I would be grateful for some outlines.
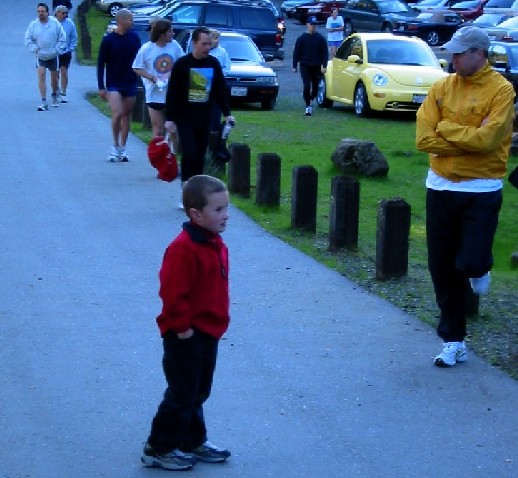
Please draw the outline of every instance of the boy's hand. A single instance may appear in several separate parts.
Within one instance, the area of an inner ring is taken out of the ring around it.
[[[191,328],[190,328],[184,332],[176,334],[179,339],[187,339],[191,338],[194,334],[194,330]]]

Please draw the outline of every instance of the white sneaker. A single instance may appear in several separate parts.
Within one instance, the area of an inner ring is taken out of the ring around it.
[[[110,152],[108,156],[109,161],[114,162],[119,162],[120,160],[119,148],[117,146],[113,145],[112,146]]]
[[[52,94],[51,97],[51,103],[52,107],[59,107],[59,99],[58,94]]]
[[[459,362],[465,362],[467,359],[467,353],[466,346],[464,341],[460,342],[445,342],[441,353],[435,357],[434,362],[435,365],[441,367],[451,367],[455,365]]]
[[[45,101],[43,101],[38,107],[38,111],[46,111],[50,108],[48,108],[48,103]]]
[[[480,295],[484,295],[488,293],[490,286],[491,280],[489,271],[481,277],[477,278],[469,278],[472,289],[474,293]]]
[[[119,156],[119,160],[122,162],[128,162],[129,160],[129,158],[126,150],[125,147],[120,147],[118,148]]]
[[[65,93],[61,93],[60,98],[60,102],[63,103],[68,103],[68,99]]]
[[[311,116],[312,114],[312,108],[313,107],[310,106],[306,107],[305,112],[305,116]]]

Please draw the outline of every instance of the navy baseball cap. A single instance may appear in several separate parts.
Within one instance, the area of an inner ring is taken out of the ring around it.
[[[308,18],[306,23],[308,24],[315,25],[317,24],[317,20],[315,16],[312,16],[308,17]]]

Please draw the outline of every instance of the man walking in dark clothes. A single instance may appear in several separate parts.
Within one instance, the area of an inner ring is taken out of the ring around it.
[[[211,31],[204,27],[197,27],[192,34],[192,52],[178,59],[173,66],[166,96],[165,118],[166,116],[165,129],[172,133],[177,132],[179,137],[182,150],[181,171],[182,186],[193,176],[203,174],[205,157],[210,135],[212,117],[214,105],[218,106],[224,118],[227,123],[234,123],[235,119],[230,114],[223,72],[219,60],[209,54],[212,46]],[[178,208],[183,210],[183,204],[180,200]]]
[[[303,83],[303,96],[305,103],[305,116],[312,116],[311,101],[316,98],[321,75],[325,73],[328,59],[328,52],[327,41],[321,34],[316,31],[316,26],[317,22],[316,17],[312,16],[307,19],[307,31],[297,38],[293,55],[293,71],[296,72],[298,64],[300,64],[300,72]]]

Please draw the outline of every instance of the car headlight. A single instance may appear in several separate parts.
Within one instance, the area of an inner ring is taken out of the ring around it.
[[[275,76],[271,76],[273,77],[258,77],[256,78],[256,82],[264,85],[274,85],[272,86],[278,85],[278,78]]]
[[[385,74],[379,73],[378,73],[374,75],[372,80],[374,84],[375,85],[381,87],[386,86],[388,82],[388,78]]]

